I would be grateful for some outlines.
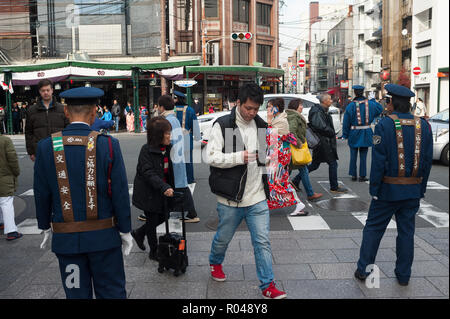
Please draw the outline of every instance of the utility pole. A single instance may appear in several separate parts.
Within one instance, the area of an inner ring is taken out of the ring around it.
[[[203,63],[204,67],[207,63],[206,55],[206,38],[207,34],[205,22],[206,21],[205,12],[205,4],[204,0],[202,0],[202,18],[201,23],[202,41],[202,51]]]
[[[167,56],[166,47],[166,0],[160,0],[161,14],[161,61],[163,62],[168,60]],[[160,76],[161,80],[161,94],[164,95],[168,94],[167,87],[167,79],[162,76]]]

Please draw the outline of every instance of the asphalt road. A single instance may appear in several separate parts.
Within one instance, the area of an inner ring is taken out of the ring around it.
[[[289,214],[293,208],[271,211],[271,230],[332,229],[362,229],[370,200],[368,183],[352,182],[348,172],[349,153],[346,141],[337,140],[339,157],[338,178],[342,185],[350,190],[349,194],[337,196],[328,193],[328,166],[324,164],[310,175],[314,191],[323,193],[324,197],[315,203],[309,203],[304,192],[299,193],[300,198],[306,203],[310,216],[289,218]],[[422,205],[422,209],[417,220],[417,227],[448,227],[449,198],[448,194],[449,180],[449,168],[435,161],[432,169],[429,181],[429,187]],[[194,172],[196,180],[194,199],[198,215],[202,221],[196,224],[187,224],[187,231],[199,232],[214,231],[217,225],[216,198],[211,192],[208,184],[209,170],[208,164],[194,164]],[[20,159],[21,174],[19,178],[16,219],[17,225],[26,219],[35,219],[34,204],[34,199],[32,195],[33,181],[33,162],[26,156],[23,136],[14,136],[13,141]],[[137,160],[141,146],[147,141],[144,133],[139,135],[123,133],[115,136],[119,139],[126,167],[129,184],[132,185],[136,170]],[[142,224],[136,218],[142,212],[132,206],[132,219],[134,228]],[[370,162],[371,154],[369,150],[368,163],[368,170],[370,173]],[[243,223],[238,230],[246,230],[245,223]]]

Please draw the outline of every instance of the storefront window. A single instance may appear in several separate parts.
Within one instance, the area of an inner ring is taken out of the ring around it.
[[[235,65],[248,65],[249,63],[249,44],[247,43],[234,42],[233,45],[233,61]]]

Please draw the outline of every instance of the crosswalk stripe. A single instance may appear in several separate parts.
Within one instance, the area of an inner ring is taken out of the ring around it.
[[[291,225],[293,230],[330,230],[330,228],[326,221],[319,215],[309,215],[307,216],[287,216],[288,219]]]
[[[351,214],[357,219],[360,221],[363,226],[365,226],[368,216],[368,212],[352,212]],[[396,223],[392,218],[387,227],[389,229],[395,229],[397,228]]]
[[[449,227],[449,214],[446,212],[444,212],[438,208],[424,200],[421,200],[419,212],[418,211],[418,216],[424,219],[431,224],[437,228],[440,228]]]
[[[427,186],[427,190],[449,190],[449,188],[436,182],[432,181],[428,181]]]
[[[19,232],[25,235],[33,235],[40,234],[43,232],[38,227],[37,219],[29,218],[31,219],[26,219],[21,223],[18,226],[17,224],[18,232]]]
[[[344,194],[335,194],[331,193],[330,189],[330,185],[329,181],[318,181],[319,185],[330,195],[335,198],[340,199],[347,198],[358,198],[359,196],[352,191],[349,187],[346,187],[342,181],[338,181],[339,186],[343,188],[348,190],[348,192]]]

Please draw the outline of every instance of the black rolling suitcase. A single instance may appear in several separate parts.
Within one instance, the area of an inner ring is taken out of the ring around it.
[[[174,200],[178,200],[181,202],[182,212],[182,235],[174,232],[170,233],[169,230],[169,209],[166,198],[164,202],[165,218],[166,234],[159,237],[157,253],[159,262],[158,272],[163,273],[165,268],[166,270],[173,269],[174,271],[174,276],[178,276],[182,273],[185,273],[188,265],[188,258],[186,250],[186,237],[184,213],[184,193],[178,192],[174,192]]]

